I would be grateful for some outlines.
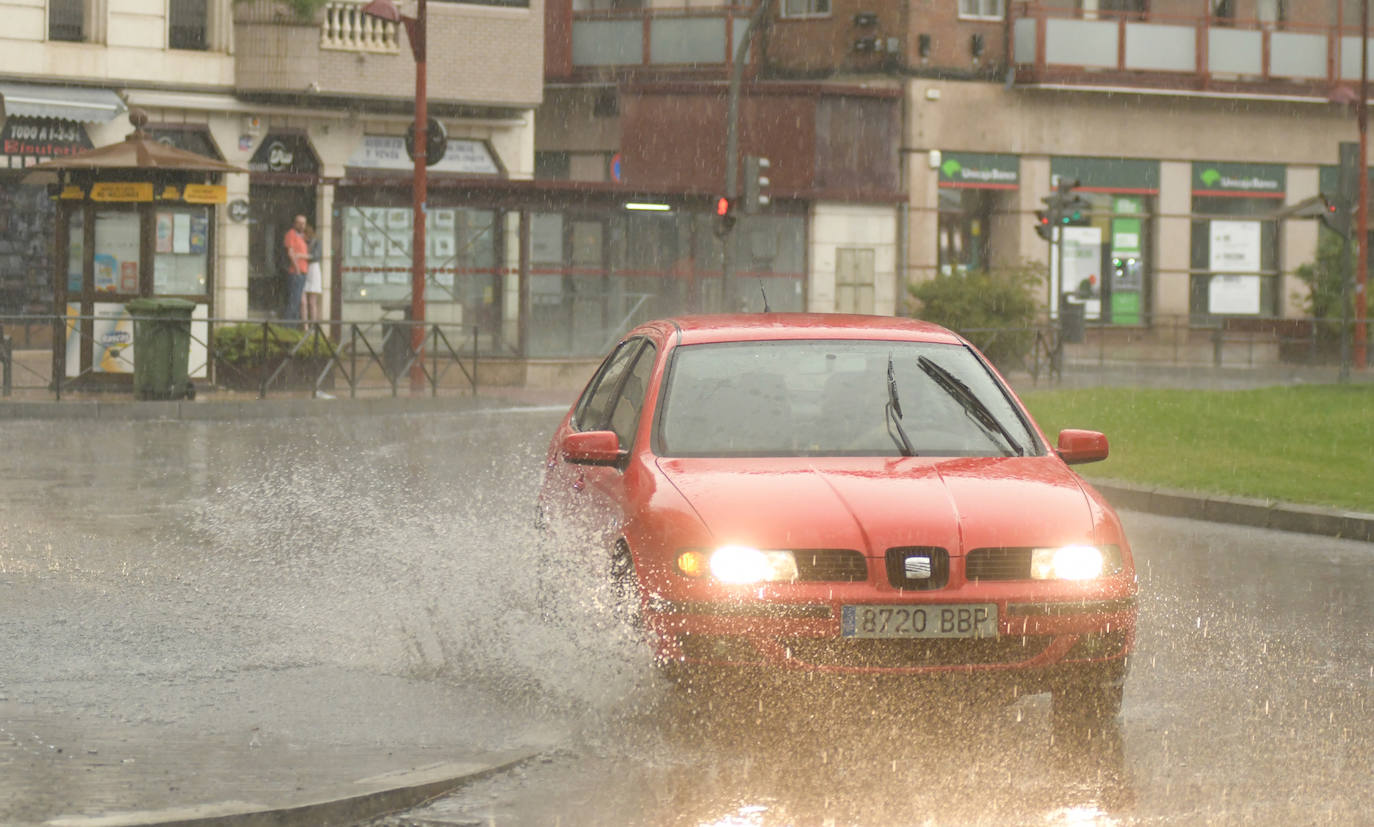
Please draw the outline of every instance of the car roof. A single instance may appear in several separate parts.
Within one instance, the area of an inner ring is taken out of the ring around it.
[[[642,326],[679,333],[679,345],[728,342],[803,339],[853,339],[886,340],[963,344],[964,340],[944,327],[916,319],[896,317],[827,313],[754,313],[681,316],[658,320]]]

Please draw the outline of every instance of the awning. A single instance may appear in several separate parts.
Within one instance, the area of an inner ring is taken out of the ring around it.
[[[21,116],[54,119],[88,123],[107,123],[126,111],[125,104],[114,91],[106,89],[11,83],[0,83],[0,98],[5,116]]]

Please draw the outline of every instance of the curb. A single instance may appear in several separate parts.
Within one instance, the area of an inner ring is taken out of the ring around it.
[[[357,780],[354,784],[373,788],[360,794],[346,795],[299,804],[273,807],[248,802],[230,801],[152,811],[135,811],[95,816],[60,817],[43,822],[44,827],[232,827],[301,827],[335,824],[355,824],[416,807],[463,785],[507,770],[531,760],[537,753],[500,754],[493,763],[447,763]]]
[[[0,403],[0,421],[10,420],[213,421],[340,416],[447,413],[507,405],[525,406],[497,396],[466,396],[413,398],[407,397],[335,398],[289,398],[277,399],[177,401],[41,401]]]
[[[1113,481],[1088,479],[1089,483],[1111,502],[1114,507],[1167,516],[1326,536],[1374,543],[1374,514],[1302,505],[1269,500],[1205,494],[1135,485]]]

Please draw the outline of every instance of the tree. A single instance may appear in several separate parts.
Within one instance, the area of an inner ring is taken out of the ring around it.
[[[919,302],[918,317],[949,328],[963,335],[999,366],[1020,363],[1034,344],[1034,327],[1040,312],[1036,289],[1042,282],[1041,265],[1025,264],[1013,267],[942,275],[910,287],[911,294]]]
[[[1335,233],[1324,229],[1320,230],[1315,261],[1301,265],[1294,274],[1307,288],[1306,295],[1300,293],[1293,295],[1301,307],[1316,321],[1318,341],[1334,342],[1339,340],[1342,315],[1342,278],[1345,271],[1353,274],[1358,248],[1353,241],[1350,246],[1351,270],[1344,271],[1341,266],[1342,239]],[[1374,304],[1366,295],[1366,317],[1374,316]]]

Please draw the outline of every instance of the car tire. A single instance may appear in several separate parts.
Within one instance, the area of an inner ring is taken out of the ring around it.
[[[608,573],[618,613],[629,621],[632,627],[638,630],[643,630],[643,618],[641,608],[641,597],[633,558],[628,545],[622,541],[616,543],[611,552],[608,568]]]

